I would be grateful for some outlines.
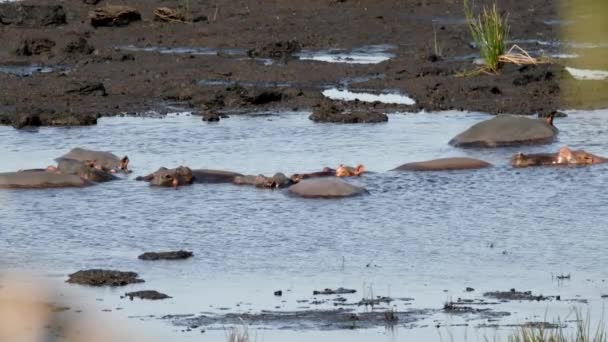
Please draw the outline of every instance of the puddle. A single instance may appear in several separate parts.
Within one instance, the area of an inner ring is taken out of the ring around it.
[[[229,48],[223,49],[212,48],[202,47],[193,48],[187,47],[177,47],[173,48],[165,47],[139,47],[132,45],[125,46],[120,46],[116,48],[127,51],[138,52],[157,52],[163,54],[183,54],[194,55],[215,56],[219,55],[238,56],[245,56],[247,51],[246,49]]]
[[[234,86],[238,85],[246,87],[265,88],[285,88],[294,86],[294,82],[284,82],[262,81],[254,81],[256,82],[246,81],[225,80],[219,79],[205,79],[198,82],[199,85],[208,86]]]
[[[577,80],[604,80],[608,79],[608,71],[601,70],[579,69],[568,67],[564,68]]]
[[[46,66],[34,64],[30,65],[0,65],[0,72],[23,77],[27,77],[37,73],[50,73],[56,71],[64,72],[64,73],[69,71],[69,68],[66,66]]]
[[[392,51],[396,49],[396,47],[392,45],[372,45],[351,50],[337,49],[332,49],[317,51],[303,51],[295,55],[297,57],[302,60],[318,61],[332,63],[365,64],[377,64],[388,60],[397,56]]]
[[[517,39],[513,40],[507,41],[508,44],[521,44],[523,45],[528,44],[532,44],[541,46],[558,47],[563,47],[579,49],[608,48],[608,42],[583,42],[561,41],[549,41],[534,39]]]
[[[334,88],[323,91],[323,95],[333,100],[354,101],[356,100],[364,102],[379,102],[389,104],[395,104],[412,105],[416,102],[411,98],[402,94],[394,93],[377,94],[358,92],[352,92],[348,90],[342,90],[335,88]]]

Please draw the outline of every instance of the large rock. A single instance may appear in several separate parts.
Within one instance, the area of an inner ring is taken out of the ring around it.
[[[23,39],[19,44],[15,52],[19,56],[30,56],[46,54],[50,53],[52,49],[56,44],[55,42],[49,39],[45,38],[29,38],[27,39]]]
[[[93,286],[110,286],[114,287],[137,283],[142,283],[145,281],[138,278],[138,274],[134,272],[125,272],[112,270],[94,269],[82,270],[69,275],[69,279],[65,282],[69,283]]]
[[[72,187],[83,187],[93,184],[88,181],[83,179],[77,175],[71,174],[63,174],[41,170],[35,170],[31,171],[12,172],[4,173],[0,173],[0,188],[29,189],[59,188]]]
[[[177,251],[163,252],[147,252],[142,254],[138,256],[138,259],[143,260],[151,261],[162,260],[180,260],[187,259],[193,256],[193,252],[181,250]]]
[[[89,13],[89,18],[92,26],[96,27],[107,26],[126,26],[132,22],[141,20],[141,16],[140,12],[133,8],[128,6],[116,5],[109,5],[102,8],[95,9]]]
[[[14,113],[0,113],[0,124],[5,124],[12,125],[15,129],[20,129],[28,127],[49,126],[73,126],[96,125],[98,116],[96,114],[84,113],[58,112],[52,109],[29,108],[18,108]]]
[[[478,169],[492,167],[492,164],[481,160],[463,157],[455,157],[453,158],[444,158],[420,162],[406,163],[394,169],[396,171],[436,171],[459,170]]]
[[[370,193],[365,188],[359,187],[346,182],[338,178],[332,177],[330,178],[320,178],[303,180],[296,184],[288,188],[288,192],[293,195],[306,198],[341,198],[361,195]]]
[[[61,25],[66,23],[66,15],[62,5],[37,5],[13,3],[9,2],[0,4],[0,24],[5,25],[13,25],[31,27],[40,27]]]
[[[452,139],[449,144],[459,147],[489,147],[512,146],[530,144],[544,144],[551,143],[559,132],[552,124],[552,117],[540,119],[513,115],[504,115],[504,114],[476,124]]]

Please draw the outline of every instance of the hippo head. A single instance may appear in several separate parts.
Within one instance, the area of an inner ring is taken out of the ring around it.
[[[145,179],[149,180],[151,185],[167,187],[176,187],[182,185],[192,184],[193,180],[193,174],[191,169],[187,167],[181,166],[173,169],[169,169],[162,167],[152,174]]]
[[[128,169],[129,159],[127,155],[122,158],[117,160],[110,163],[105,162],[102,160],[90,159],[83,161],[88,165],[99,170],[112,173],[117,173],[121,172],[124,173],[128,173],[132,172]]]
[[[557,160],[558,164],[586,165],[598,164],[608,162],[608,159],[607,159],[594,155],[583,150],[571,150],[567,147],[563,147],[559,149]]]
[[[117,177],[113,174],[104,170],[103,170],[85,165],[79,170],[78,175],[82,178],[94,182],[105,182],[117,179]]]
[[[336,176],[339,177],[345,177],[358,176],[362,174],[365,170],[363,165],[359,165],[354,168],[340,164],[340,165],[336,170]]]

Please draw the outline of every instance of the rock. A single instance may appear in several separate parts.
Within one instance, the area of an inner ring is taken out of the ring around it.
[[[82,2],[85,4],[92,5],[96,5],[102,0],[82,0]]]
[[[92,27],[113,26],[124,26],[128,25],[132,22],[141,20],[141,16],[140,12],[133,8],[128,6],[116,5],[109,5],[102,8],[95,9],[89,13],[89,17]]]
[[[158,21],[169,22],[185,22],[187,18],[186,17],[185,13],[179,10],[174,9],[165,7],[159,7],[154,12],[154,20]]]
[[[501,114],[489,120],[487,120],[476,124],[452,139],[448,144],[460,147],[490,147],[513,146],[528,144],[542,144],[551,143],[559,132],[553,125],[548,123],[548,120],[552,122],[551,118],[541,119],[524,117],[522,116]]]
[[[347,289],[340,287],[340,288],[333,290],[328,288],[321,291],[316,291],[318,290],[313,291],[313,295],[326,295],[345,294],[352,294],[357,292],[356,290],[352,289]]]
[[[388,117],[386,114],[372,111],[360,112],[362,111],[347,111],[342,104],[332,101],[324,101],[314,107],[313,112],[309,117],[309,119],[315,122],[336,123],[373,123],[388,122]]]
[[[219,122],[221,117],[220,116],[218,113],[214,112],[204,112],[202,115],[202,121],[209,122]]]
[[[340,179],[333,177],[327,178],[319,178],[303,180],[296,184],[288,188],[288,192],[293,195],[305,198],[341,198],[361,195],[370,193],[365,188],[359,187],[348,183]]]
[[[31,108],[27,107],[25,108],[20,108],[14,113],[4,117],[1,121],[6,122],[17,129],[28,127],[51,126],[77,126],[96,125],[98,116],[90,113],[74,113],[58,112],[49,109]]]
[[[282,296],[282,292],[283,291],[279,290],[274,292],[274,296]]]
[[[31,27],[40,27],[61,25],[66,23],[66,15],[62,5],[41,5],[23,4],[12,2],[0,3],[0,24],[5,25],[13,25]]]
[[[86,81],[71,81],[67,86],[65,93],[68,94],[88,95],[97,96],[107,96],[107,94],[104,86],[102,82]]]
[[[475,290],[474,288],[470,287],[466,287],[465,291],[468,292],[474,292]]]
[[[145,281],[138,278],[138,274],[134,272],[125,272],[112,270],[94,269],[89,270],[82,270],[69,275],[69,279],[65,282],[69,283],[93,286],[123,286],[136,283],[142,283]]]
[[[178,260],[187,259],[193,256],[192,252],[181,250],[177,251],[165,252],[147,252],[142,254],[138,256],[138,259],[143,260],[155,261],[156,260]]]
[[[295,53],[301,51],[301,46],[299,42],[295,40],[291,40],[287,41],[279,41],[266,44],[249,50],[247,55],[252,58],[268,58],[280,60],[285,60],[291,57]]]
[[[129,297],[130,300],[133,300],[133,298],[139,298],[143,300],[159,300],[171,298],[173,298],[163,293],[157,292],[159,291],[149,290],[143,290],[145,291],[140,291],[125,293],[125,297]]]
[[[34,38],[30,39],[25,39],[21,41],[15,52],[19,56],[28,56],[39,55],[47,53],[50,53],[52,49],[56,44],[55,42],[49,39],[45,38]]]
[[[70,42],[65,46],[64,51],[68,54],[79,54],[88,55],[94,52],[94,47],[90,45],[86,39],[82,37],[79,37],[75,40]]]
[[[491,167],[494,165],[481,160],[471,158],[459,157],[453,158],[444,158],[421,162],[417,162],[404,164],[394,169],[396,171],[438,171],[459,170],[478,169]]]

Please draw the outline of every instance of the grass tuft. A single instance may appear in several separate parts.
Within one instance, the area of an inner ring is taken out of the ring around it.
[[[241,319],[241,325],[239,326],[234,326],[227,330],[226,337],[226,341],[229,342],[249,342],[251,341],[247,324],[243,321]]]
[[[598,323],[597,328],[592,332],[589,313],[585,317],[580,310],[575,309],[576,319],[576,328],[573,334],[569,335],[565,333],[563,324],[551,325],[539,324],[531,326],[525,326],[520,328],[509,336],[508,341],[511,342],[607,342],[607,337],[604,326],[603,319]]]
[[[484,7],[481,14],[477,17],[473,15],[472,9],[469,5],[468,0],[464,0],[464,13],[473,39],[478,49],[488,71],[495,73],[498,71],[500,64],[500,57],[505,51],[505,43],[508,37],[509,30],[508,21],[508,15],[501,16],[495,4],[490,8]]]

